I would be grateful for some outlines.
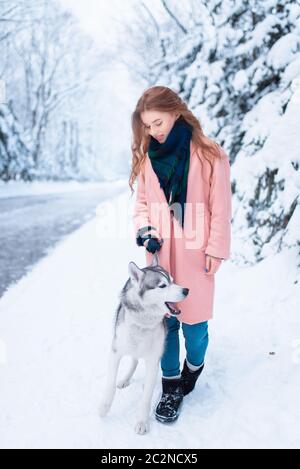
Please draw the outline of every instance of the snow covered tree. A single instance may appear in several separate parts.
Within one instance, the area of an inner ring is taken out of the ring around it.
[[[9,106],[0,105],[0,179],[7,181],[11,179],[20,180],[18,179],[31,180],[30,172],[34,165],[30,153],[22,127],[19,123]]]
[[[100,151],[100,147],[91,149],[90,133],[92,128],[96,134],[99,123],[95,96],[101,93],[101,83],[99,79],[102,69],[108,62],[107,52],[102,52],[95,44],[80,28],[79,21],[68,10],[63,10],[60,3],[55,0],[16,0],[12,2],[4,0],[0,4],[0,24],[5,24],[0,42],[3,53],[0,60],[0,79],[4,80],[11,110],[17,118],[19,125],[23,129],[30,157],[27,173],[33,178],[45,179],[88,178],[101,178],[101,171],[95,165],[95,155]],[[25,155],[20,153],[20,167],[23,167]],[[15,129],[5,127],[5,134],[13,133]],[[61,132],[65,127],[68,131],[62,136]],[[89,113],[92,103],[94,114]],[[18,160],[17,152],[12,159]],[[8,106],[2,102],[2,107]],[[10,178],[8,173],[5,178]]]
[[[299,172],[300,152],[297,141],[300,117],[300,6],[298,1],[269,0],[265,2],[254,0],[192,0],[183,3],[165,0],[161,1],[162,9],[151,12],[159,26],[152,30],[151,39],[155,51],[164,43],[164,50],[155,58],[147,54],[148,67],[155,80],[148,83],[166,85],[178,92],[197,116],[206,134],[222,145],[230,157],[233,199],[233,236],[232,257],[248,263],[253,263],[265,257],[268,253],[280,250],[283,246],[300,246]]]

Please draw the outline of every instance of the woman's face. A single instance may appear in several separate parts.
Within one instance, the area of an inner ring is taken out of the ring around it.
[[[163,143],[166,139],[168,135],[174,124],[175,120],[179,117],[180,113],[174,113],[158,111],[145,111],[141,113],[141,119],[144,126],[145,131],[158,141],[159,143]]]

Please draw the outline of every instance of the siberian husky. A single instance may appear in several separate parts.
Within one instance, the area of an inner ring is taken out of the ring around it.
[[[135,427],[136,434],[144,434],[148,432],[151,401],[161,357],[163,353],[167,328],[164,320],[165,316],[178,316],[180,312],[173,302],[182,301],[188,295],[189,289],[174,283],[171,275],[158,264],[158,256],[155,252],[151,266],[140,269],[134,262],[130,262],[128,267],[129,277],[120,294],[120,302],[117,308],[114,323],[114,333],[110,353],[107,374],[107,381],[104,395],[99,410],[100,417],[104,417],[109,411],[113,401],[116,389],[117,374],[121,358],[125,355],[131,356],[131,365],[125,377],[117,384],[118,388],[124,388],[129,385],[138,363],[138,358],[143,358],[145,362],[145,379],[142,399],[139,406],[138,417]]]

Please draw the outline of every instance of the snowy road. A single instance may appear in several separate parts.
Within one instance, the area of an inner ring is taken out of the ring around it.
[[[6,290],[8,286],[22,278],[40,258],[44,256],[66,235],[75,230],[93,216],[97,204],[110,197],[112,193],[111,184],[103,183],[97,188],[70,192],[24,195],[19,195],[0,198],[0,267],[0,298]],[[117,190],[113,189],[115,194]]]

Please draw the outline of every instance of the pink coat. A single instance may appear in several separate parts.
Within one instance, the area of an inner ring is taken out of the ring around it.
[[[158,252],[159,264],[169,272],[177,284],[190,289],[189,293],[185,300],[176,303],[182,313],[177,318],[188,325],[209,320],[213,317],[213,307],[215,283],[215,275],[206,275],[205,270],[205,254],[225,259],[230,258],[231,222],[231,200],[230,163],[227,155],[222,148],[222,160],[215,158],[214,163],[214,168],[211,175],[210,165],[206,160],[202,163],[197,155],[193,142],[191,141],[190,156],[184,226],[184,230],[170,210],[163,190],[153,169],[147,153],[143,171],[137,177],[138,182],[136,198],[133,213],[133,221],[135,232],[140,228],[147,225],[154,226],[159,235],[164,241],[162,247]],[[147,267],[152,263],[153,255],[145,249]]]

